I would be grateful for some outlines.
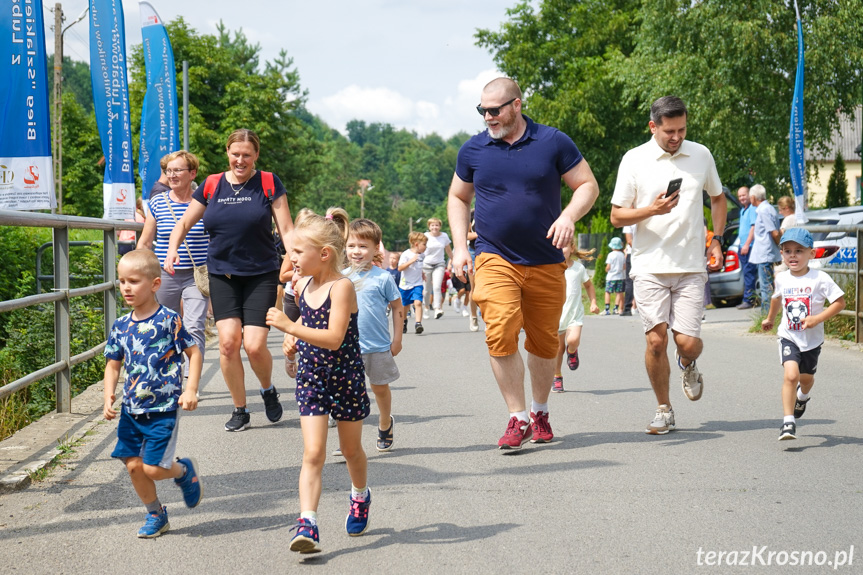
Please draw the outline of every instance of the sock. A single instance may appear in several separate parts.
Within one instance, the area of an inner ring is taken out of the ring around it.
[[[809,398],[809,394],[805,394],[803,393],[801,388],[798,387],[797,392],[797,399],[801,401],[805,401]]]
[[[527,411],[525,410],[523,411],[510,413],[510,417],[516,417],[522,422],[526,423],[529,421],[529,417]]]
[[[162,508],[162,504],[158,498],[150,503],[145,505],[148,513],[153,514],[157,514],[161,513]]]
[[[317,513],[314,511],[305,511],[300,513],[300,518],[305,520],[309,522],[313,525],[317,525]]]
[[[188,472],[188,469],[186,465],[178,461],[177,460],[178,466],[179,464],[183,471],[180,477],[177,478],[178,482],[179,481],[185,478]]]
[[[562,378],[562,373],[557,373],[553,376],[556,378]]]
[[[262,386],[261,391],[262,396],[264,393],[269,391],[273,389],[274,385],[273,387],[272,381],[269,385],[269,387],[263,388]]]
[[[787,415],[789,416],[784,416],[783,421],[783,423],[796,423],[796,421],[794,415]]]
[[[605,311],[608,311],[609,309],[609,304],[605,304]]]
[[[541,412],[548,413],[548,403],[540,404],[534,401],[532,401],[531,411],[536,414]]]
[[[352,485],[351,490],[351,498],[355,500],[359,500],[366,501],[369,495],[369,490],[367,486],[363,488],[358,488]]]

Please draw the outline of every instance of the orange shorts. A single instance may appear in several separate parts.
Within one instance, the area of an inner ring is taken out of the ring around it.
[[[471,295],[479,307],[486,326],[486,341],[491,357],[501,357],[517,353],[519,333],[523,327],[526,335],[525,348],[529,353],[545,359],[552,359],[557,356],[559,323],[566,292],[565,263],[530,266],[509,263],[497,254],[483,253],[476,256],[475,285]]]

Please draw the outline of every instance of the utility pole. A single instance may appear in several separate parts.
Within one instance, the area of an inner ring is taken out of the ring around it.
[[[62,73],[63,53],[62,26],[64,18],[61,3],[55,3],[54,14],[55,19],[54,28],[55,39],[54,60],[54,164],[55,189],[57,200],[57,211],[62,215],[62,136],[61,132],[62,102]]]
[[[54,7],[55,22],[53,27],[55,38],[54,63],[54,165],[55,188],[57,197],[57,212],[62,214],[63,197],[62,182],[62,77],[63,55],[63,35],[69,28],[83,19],[89,10],[89,6],[72,22],[63,29],[64,16],[61,3],[57,2]]]

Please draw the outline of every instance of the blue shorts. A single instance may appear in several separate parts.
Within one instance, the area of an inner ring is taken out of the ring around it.
[[[140,457],[144,464],[170,469],[173,463],[176,447],[179,423],[178,411],[174,411],[159,413],[148,413],[136,415],[128,413],[124,407],[121,412],[120,418],[117,430],[118,442],[111,456],[123,460],[133,457]]]
[[[403,306],[408,306],[412,303],[417,301],[422,302],[423,298],[423,285],[419,285],[413,287],[406,290],[399,288],[401,294],[402,302]]]

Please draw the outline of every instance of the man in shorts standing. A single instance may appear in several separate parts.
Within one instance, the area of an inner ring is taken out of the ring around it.
[[[544,443],[554,438],[548,420],[548,399],[552,385],[558,347],[557,330],[565,296],[565,268],[562,248],[571,243],[575,222],[587,213],[598,196],[598,186],[591,170],[572,140],[557,129],[538,124],[522,114],[522,91],[512,79],[499,78],[484,86],[477,111],[483,116],[488,129],[467,141],[459,151],[457,165],[449,192],[448,215],[454,242],[453,270],[464,280],[464,266],[473,271],[467,243],[472,199],[475,195],[476,266],[472,296],[483,314],[492,370],[509,411],[509,424],[498,444],[500,449],[520,449],[525,442]],[[524,386],[524,364],[518,350],[518,334],[524,327],[533,401],[528,417]],[[572,201],[561,211],[560,179],[573,190]]]
[[[621,162],[612,201],[611,222],[615,227],[634,226],[631,278],[647,341],[645,364],[658,404],[655,417],[646,430],[647,434],[662,435],[674,429],[675,423],[669,395],[670,368],[667,353],[669,327],[676,347],[675,354],[686,396],[694,402],[701,398],[704,381],[695,363],[704,348],[700,336],[704,288],[707,278],[705,268],[714,271],[722,268],[723,258],[719,240],[725,228],[727,207],[714,159],[705,146],[686,140],[687,111],[683,100],[673,96],[658,98],[651,106],[649,126],[653,137],[646,143],[627,152]],[[710,196],[714,236],[710,248],[715,264],[706,267],[704,246],[706,241],[703,219],[702,189]],[[668,194],[676,186],[669,183],[679,179],[679,189]]]

